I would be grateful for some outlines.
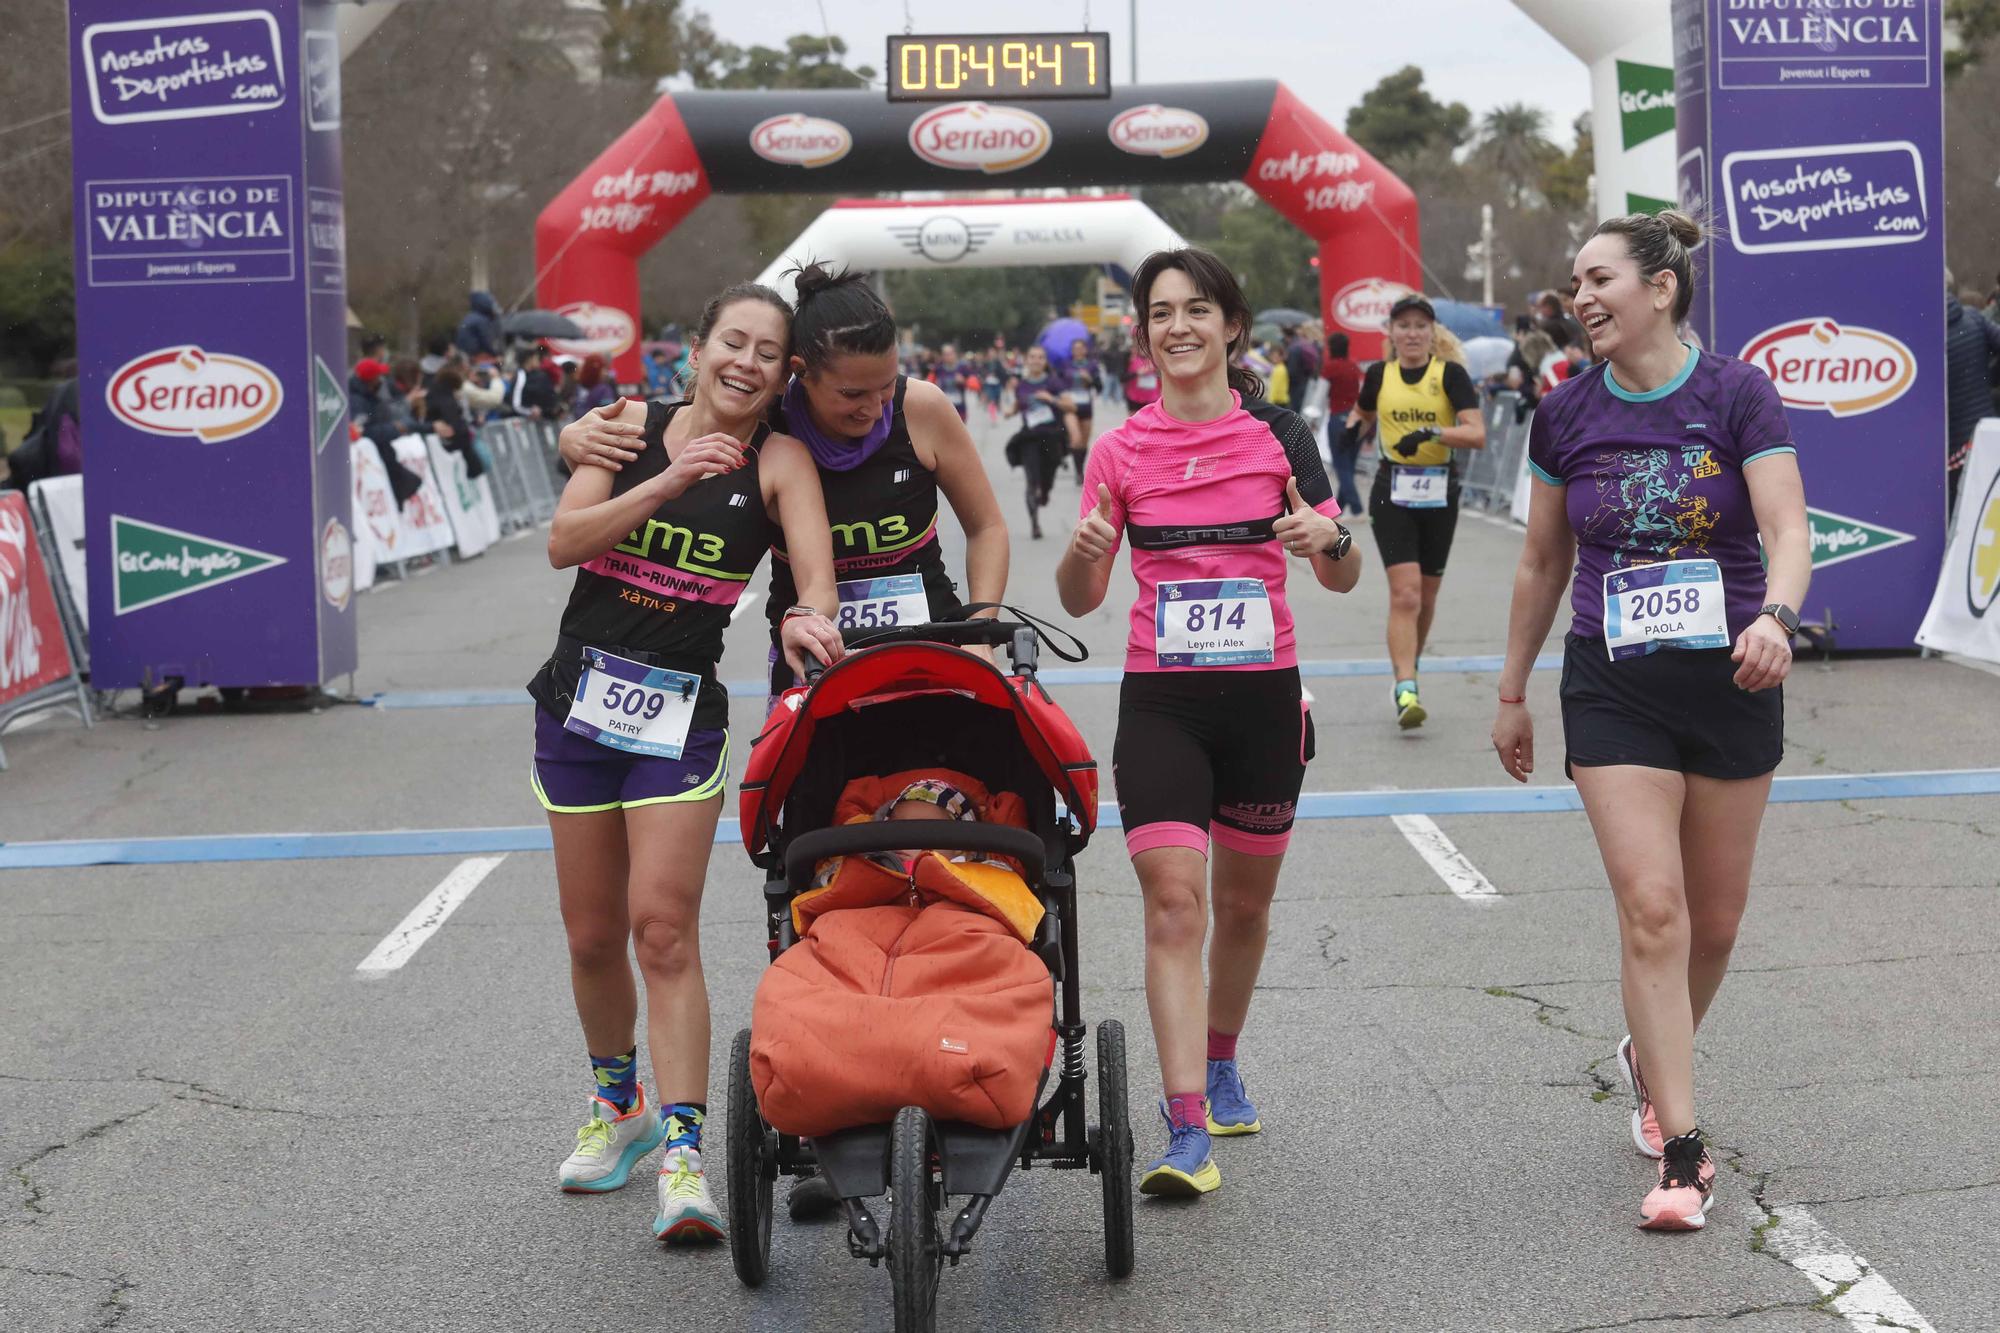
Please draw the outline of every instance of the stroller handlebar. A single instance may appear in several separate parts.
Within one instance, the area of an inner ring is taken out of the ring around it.
[[[887,628],[873,627],[848,627],[841,630],[843,643],[850,648],[872,648],[896,643],[923,642],[957,646],[980,645],[992,647],[1013,646],[1017,632],[1031,630],[1026,624],[1015,621],[980,618],[959,621],[935,622]],[[810,657],[806,663],[805,683],[812,686],[827,667]]]
[[[788,846],[785,857],[787,879],[792,893],[805,891],[817,862],[826,857],[888,851],[919,851],[928,850],[997,853],[1019,859],[1031,882],[1039,884],[1044,875],[1046,852],[1041,838],[1029,831],[1004,825],[975,824],[957,821],[888,821],[840,826],[803,833]]]

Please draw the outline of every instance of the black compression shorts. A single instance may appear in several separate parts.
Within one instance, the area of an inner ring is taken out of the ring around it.
[[[1129,853],[1165,846],[1185,846],[1207,854],[1210,841],[1242,853],[1276,856],[1286,851],[1305,772],[1315,748],[1313,728],[1296,668],[1254,671],[1187,670],[1127,673],[1122,682],[1112,771]]]
[[[1662,649],[1649,655],[1610,661],[1602,638],[1567,635],[1560,690],[1566,745],[1566,773],[1578,766],[1640,765],[1723,780],[1749,779],[1774,771],[1783,757],[1783,687],[1749,693],[1732,683],[1737,667],[1726,648],[1699,650]]]
[[[1391,503],[1391,467],[1386,463],[1378,467],[1368,500],[1368,510],[1378,551],[1384,566],[1415,562],[1424,576],[1443,576],[1455,535],[1461,496],[1461,482],[1455,474],[1449,481],[1446,506],[1438,508],[1411,508]]]

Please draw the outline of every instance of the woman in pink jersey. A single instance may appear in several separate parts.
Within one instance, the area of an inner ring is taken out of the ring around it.
[[[1293,412],[1263,401],[1258,378],[1230,364],[1247,348],[1251,311],[1231,272],[1214,255],[1192,248],[1155,252],[1140,265],[1133,282],[1136,349],[1160,371],[1162,397],[1098,440],[1087,463],[1081,521],[1057,570],[1064,609],[1079,617],[1103,604],[1119,542],[1129,534],[1138,596],[1133,604],[1114,755],[1114,779],[1128,846],[1145,900],[1148,1000],[1161,1060],[1169,1144],[1142,1176],[1142,1192],[1194,1196],[1220,1185],[1209,1136],[1255,1133],[1262,1127],[1237,1070],[1235,1050],[1264,954],[1271,903],[1314,738],[1296,667],[1293,622],[1286,600],[1287,554],[1308,560],[1320,585],[1337,593],[1353,589],[1361,571],[1310,430]],[[1205,987],[1202,952],[1212,898],[1216,924]]]

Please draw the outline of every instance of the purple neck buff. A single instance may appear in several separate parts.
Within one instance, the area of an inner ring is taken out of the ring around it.
[[[857,468],[875,454],[887,441],[893,423],[893,411],[884,411],[866,435],[856,438],[830,436],[819,429],[813,419],[801,379],[794,378],[787,389],[783,401],[784,416],[791,435],[805,443],[818,466],[829,471],[844,472]]]

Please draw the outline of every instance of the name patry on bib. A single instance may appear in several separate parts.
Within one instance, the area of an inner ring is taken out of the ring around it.
[[[643,756],[676,759],[682,756],[701,687],[701,677],[683,672],[647,666],[595,648],[586,649],[587,662],[564,728],[608,747]]]
[[[1275,661],[1275,624],[1267,589],[1260,578],[1169,582],[1158,585],[1156,601],[1156,663],[1161,667],[1210,667],[1267,664]]]
[[[1614,661],[1649,654],[1662,648],[1698,650],[1729,647],[1723,579],[1718,563],[1712,559],[1693,559],[1632,566],[1607,572],[1603,577],[1604,633],[1609,658]]]

